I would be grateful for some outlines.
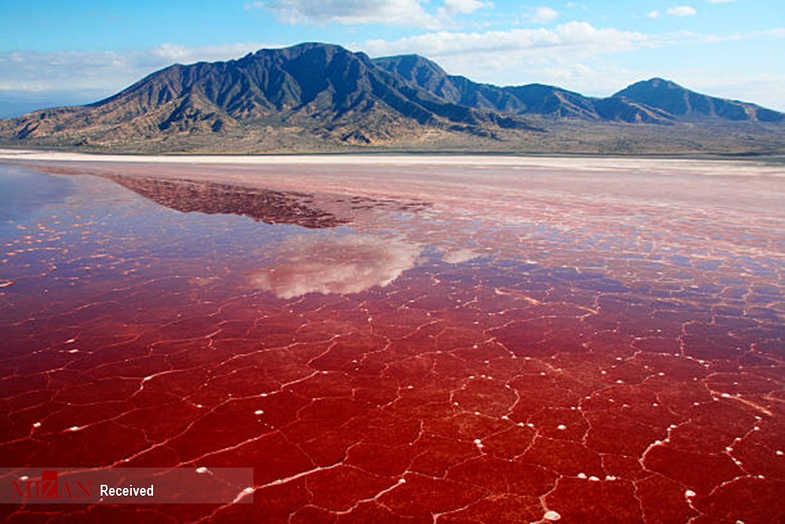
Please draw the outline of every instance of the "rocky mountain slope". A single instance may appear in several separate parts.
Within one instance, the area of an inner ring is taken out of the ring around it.
[[[707,117],[715,117],[728,120],[739,121],[782,122],[785,118],[785,114],[761,107],[753,104],[707,96],[684,88],[673,82],[658,78],[654,78],[650,80],[638,82],[614,94],[613,98],[646,105],[660,110],[683,120],[691,119],[698,120]]]
[[[607,98],[593,98],[556,87],[538,84],[502,87],[474,82],[464,77],[449,75],[433,61],[414,55],[373,59],[335,45],[309,43],[283,49],[262,50],[233,61],[171,66],[150,75],[112,97],[88,105],[43,110],[0,122],[0,143],[20,147],[50,147],[141,152],[201,151],[242,153],[247,152],[320,151],[373,146],[408,149],[453,150],[599,151],[598,139],[607,144],[652,135],[656,144],[673,142],[661,128],[698,123],[710,127],[730,125],[745,136],[763,136],[761,144],[770,149],[782,143],[784,115],[758,106],[701,95],[661,79],[639,82]],[[684,129],[670,133],[679,139],[677,150],[725,148],[729,145],[709,145],[714,132]],[[600,138],[582,139],[585,130]]]
[[[666,124],[692,117],[710,117],[738,121],[780,122],[785,120],[785,115],[753,104],[715,98],[693,92],[674,83],[658,78],[636,83],[607,98],[594,98],[556,87],[540,84],[500,87],[488,84],[479,84],[461,76],[449,75],[435,63],[418,55],[403,55],[374,59],[374,63],[391,72],[395,72],[408,82],[454,103],[471,107],[521,115],[532,114],[600,121],[612,121]]]

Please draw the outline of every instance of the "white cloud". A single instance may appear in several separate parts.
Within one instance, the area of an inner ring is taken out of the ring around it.
[[[479,0],[444,0],[444,10],[448,15],[452,15],[462,13],[470,13],[489,5]]]
[[[685,73],[685,81],[689,81],[688,87],[695,90],[714,96],[751,102],[780,111],[785,111],[785,105],[782,99],[782,91],[785,84],[785,75],[767,73],[746,75],[742,77],[732,77],[715,75],[710,72],[699,72],[691,71],[688,78]]]
[[[682,17],[695,15],[697,12],[693,7],[685,5],[680,6],[675,6],[667,9],[667,14],[673,16]]]
[[[656,10],[652,10],[654,11],[651,11],[646,15],[648,18],[655,19],[659,17],[659,12]]]
[[[310,24],[325,24],[333,22],[350,25],[361,24],[381,24],[420,27],[435,29],[447,25],[454,16],[471,13],[483,8],[492,6],[491,1],[479,0],[443,0],[442,5],[433,5],[427,0],[258,0],[244,3],[246,9],[262,8],[272,11],[280,21],[291,24],[305,23]]]
[[[375,23],[416,26],[433,28],[440,25],[439,20],[424,10],[421,0],[269,0],[246,3],[246,8],[265,8],[271,10],[281,21],[292,24],[301,23],[323,23],[336,22],[344,24],[360,24]],[[482,2],[475,0],[448,0],[444,9],[454,9],[458,12],[468,12],[461,9],[471,9]]]
[[[756,38],[785,38],[785,28],[773,28],[775,29],[750,31],[745,33],[717,34],[697,34],[689,33],[685,34],[685,40],[690,41],[708,43],[718,43],[722,42],[746,40]]]
[[[476,60],[478,55],[486,55],[489,59],[511,55],[540,54],[552,51],[574,60],[576,54],[584,55],[628,51],[647,44],[648,37],[642,33],[612,29],[599,29],[586,22],[569,22],[552,29],[540,28],[466,33],[441,31],[422,34],[392,41],[380,40],[369,40],[362,47],[365,51],[375,56],[409,53],[415,52],[433,57],[444,57],[458,55]]]
[[[545,6],[535,7],[533,14],[527,18],[529,22],[537,24],[543,24],[551,21],[555,19],[559,16],[559,12],[549,7]]]
[[[150,73],[176,62],[189,63],[200,61],[214,61],[238,58],[249,52],[271,46],[259,43],[239,43],[220,46],[189,47],[166,44],[153,48],[123,52],[109,51],[55,51],[51,52],[17,51],[0,53],[0,91],[22,90],[35,92],[88,90],[92,92],[112,93],[135,82]]]
[[[150,49],[153,55],[167,62],[191,63],[199,61],[219,61],[239,58],[250,52],[254,52],[262,48],[279,47],[260,43],[240,43],[224,45],[191,47],[164,43],[157,47]]]

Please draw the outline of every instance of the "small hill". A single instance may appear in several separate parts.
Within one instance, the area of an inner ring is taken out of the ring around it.
[[[757,105],[733,100],[723,99],[702,94],[689,90],[673,82],[660,78],[654,78],[648,80],[635,83],[614,94],[612,98],[644,104],[650,107],[658,109],[680,119],[689,120],[700,120],[707,117],[713,117],[727,120],[738,121],[781,122],[785,119],[785,114],[761,107]]]

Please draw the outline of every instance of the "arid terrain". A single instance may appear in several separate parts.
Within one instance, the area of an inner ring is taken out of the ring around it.
[[[555,86],[539,84],[496,86],[449,74],[436,63],[416,54],[371,59],[364,53],[325,43],[305,43],[282,49],[263,49],[232,61],[174,65],[155,72],[110,97],[86,105],[44,109],[0,122],[0,147],[57,149],[82,152],[154,154],[169,153],[229,154],[388,152],[643,154],[782,154],[785,150],[785,114],[752,103],[709,96],[661,78],[642,79],[605,98],[587,96]]]

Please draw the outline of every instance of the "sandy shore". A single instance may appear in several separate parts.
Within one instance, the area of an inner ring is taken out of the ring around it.
[[[712,175],[727,175],[731,164],[734,175],[765,176],[785,177],[785,168],[754,160],[716,160],[665,158],[515,156],[493,155],[325,155],[269,155],[257,156],[201,155],[165,156],[147,155],[107,155],[46,151],[0,149],[0,160],[21,160],[29,162],[66,162],[167,164],[262,166],[300,165],[309,166],[337,166],[341,165],[362,166],[459,166],[481,168],[500,167],[546,169],[607,170],[640,171],[668,173],[676,170],[693,174]]]

